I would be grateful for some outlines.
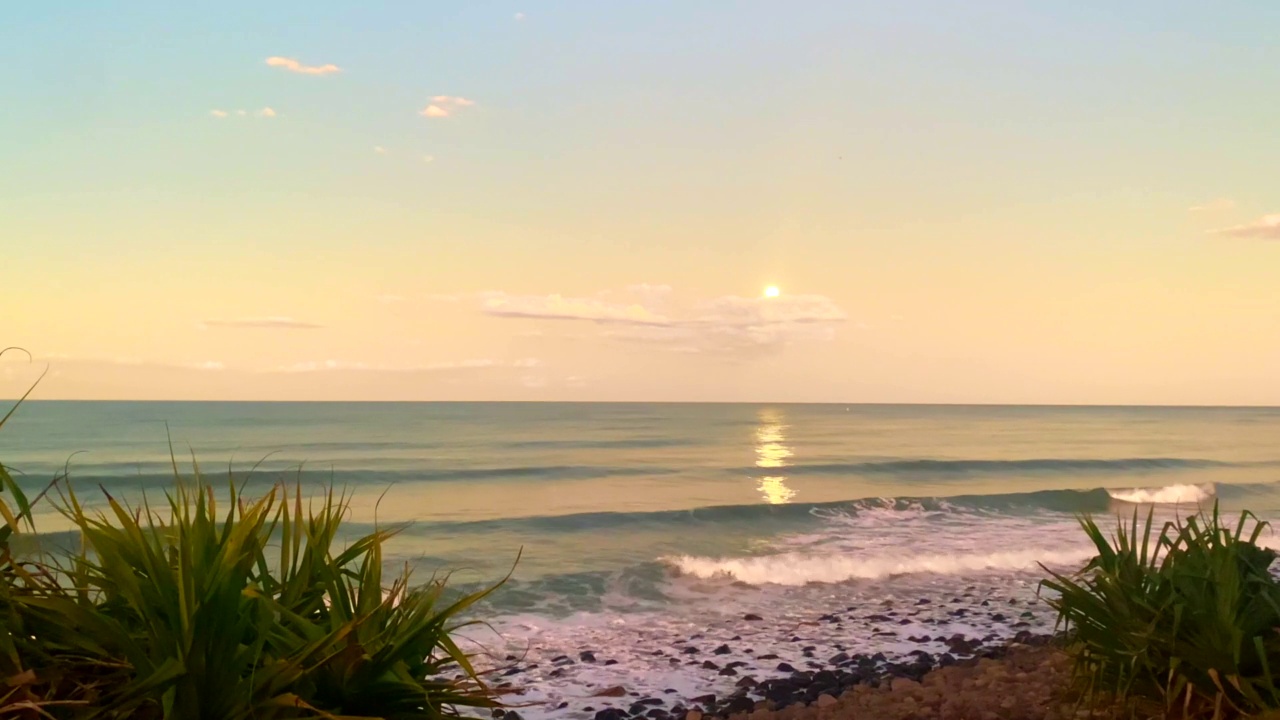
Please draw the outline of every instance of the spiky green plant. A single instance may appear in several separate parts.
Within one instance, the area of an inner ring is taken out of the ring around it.
[[[66,483],[51,501],[80,533],[83,548],[67,557],[18,562],[10,552],[9,537],[31,521],[30,503],[4,467],[0,468],[0,508],[5,524],[0,534],[0,717],[198,720],[271,720],[308,717],[431,720],[460,715],[459,708],[491,708],[499,705],[454,639],[469,609],[498,586],[446,600],[446,577],[413,586],[408,570],[384,580],[382,547],[397,529],[379,529],[344,546],[338,541],[349,498],[331,491],[304,506],[299,484],[278,484],[263,496],[249,499],[231,477],[222,503],[193,460],[189,478],[174,464],[174,485],[161,505],[131,507],[104,491],[106,508],[89,511]]]
[[[1079,520],[1098,553],[1078,574],[1052,572],[1042,584],[1073,644],[1076,674],[1088,696],[1127,702],[1153,700],[1184,716],[1226,717],[1280,708],[1280,693],[1273,670],[1280,670],[1280,585],[1268,570],[1277,554],[1257,542],[1267,524],[1244,511],[1234,527],[1223,521],[1216,501],[1211,511],[1153,528],[1153,510],[1140,525],[1138,511],[1109,537],[1090,516]]]

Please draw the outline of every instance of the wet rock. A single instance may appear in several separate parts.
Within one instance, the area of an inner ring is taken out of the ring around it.
[[[561,677],[565,674],[563,668],[557,668],[553,670],[547,675],[550,677]]]
[[[741,661],[733,661],[726,664],[725,667],[730,668],[738,668],[747,666],[748,663]]]
[[[864,618],[868,621],[875,622],[886,622],[892,620],[889,616],[881,614],[875,614]]]
[[[756,660],[775,660],[779,658],[778,654],[770,653],[758,655]]]
[[[579,654],[579,660],[583,662],[596,662],[596,657],[593,652],[589,651],[584,651]]]
[[[1006,620],[1006,616],[1001,613],[994,613],[990,615],[990,619],[996,622],[1003,622]]]
[[[745,676],[736,682],[735,687],[742,688],[752,688],[757,687],[759,683],[753,677]]]
[[[927,598],[920,598],[916,601],[915,605],[919,606],[922,605],[927,605],[932,602]]]
[[[652,708],[644,716],[656,720],[667,720],[672,716],[666,711],[659,708]]]
[[[726,644],[722,644],[713,650],[713,654],[717,655],[721,655],[728,654],[732,651],[730,647]]]
[[[689,701],[693,704],[708,706],[714,705],[716,701],[717,697],[715,694],[708,694],[693,698]]]
[[[781,662],[776,666],[776,670],[783,672],[794,672],[795,668],[790,664],[785,662]]]
[[[697,654],[699,651],[697,647],[691,646],[687,646],[680,651],[684,654]]]
[[[741,618],[745,621],[762,621],[763,619],[761,616],[753,613],[747,613]]]
[[[846,653],[842,652],[829,658],[828,663],[832,665],[839,665],[850,660],[850,656]]]
[[[829,694],[824,693],[819,695],[816,702],[817,707],[824,708],[837,704],[837,699]]]
[[[727,714],[750,712],[754,710],[755,704],[753,700],[746,696],[736,696],[724,706],[724,712]]]
[[[624,710],[617,708],[606,708],[597,712],[594,716],[595,720],[627,720],[628,714]]]
[[[718,674],[722,676],[737,676],[738,672],[732,668],[726,667],[721,669]]]
[[[702,662],[701,666],[702,668],[712,670],[718,670],[719,666],[715,663],[709,660]]]
[[[622,686],[612,686],[593,693],[590,697],[624,697],[627,693],[626,689]]]

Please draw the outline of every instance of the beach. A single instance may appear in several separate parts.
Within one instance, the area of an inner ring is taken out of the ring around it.
[[[683,717],[690,710],[712,714],[794,708],[897,677],[919,680],[928,669],[965,666],[1014,644],[1036,646],[1054,630],[1055,617],[1038,593],[1046,568],[1069,572],[1093,554],[1075,515],[1126,516],[1152,508],[1162,521],[1218,501],[1229,514],[1248,507],[1267,519],[1280,515],[1280,497],[1272,488],[1280,467],[1268,444],[1280,428],[1280,411],[1262,409],[590,404],[277,403],[31,403],[0,438],[0,450],[21,484],[35,491],[66,468],[82,502],[101,507],[102,489],[136,503],[169,485],[169,437],[183,462],[193,453],[215,488],[230,475],[251,494],[283,480],[317,491],[333,485],[350,495],[350,535],[393,525],[400,532],[386,544],[389,570],[409,564],[421,578],[447,571],[457,589],[480,589],[511,572],[511,578],[475,612],[488,625],[467,628],[462,642],[521,718]],[[57,542],[59,517],[47,511],[38,519]]]

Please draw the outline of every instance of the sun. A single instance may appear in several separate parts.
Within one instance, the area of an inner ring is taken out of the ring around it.
[[[764,290],[764,297],[769,298],[776,298],[780,296],[780,290],[777,286],[769,285]]]

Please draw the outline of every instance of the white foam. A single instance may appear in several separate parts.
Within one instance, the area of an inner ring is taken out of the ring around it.
[[[793,586],[815,583],[838,583],[853,580],[867,580],[922,573],[957,575],[986,571],[1012,571],[1035,568],[1039,562],[1048,565],[1065,565],[1082,563],[1095,554],[1087,549],[1055,550],[1040,548],[1036,549],[978,554],[927,554],[904,557],[854,557],[825,554],[786,553],[766,556],[741,558],[672,557],[663,559],[683,574],[705,579],[723,577],[754,585],[771,584]]]
[[[1214,497],[1216,490],[1215,485],[1211,484],[1180,484],[1154,488],[1115,489],[1107,491],[1111,498],[1118,501],[1137,504],[1193,504]]]

